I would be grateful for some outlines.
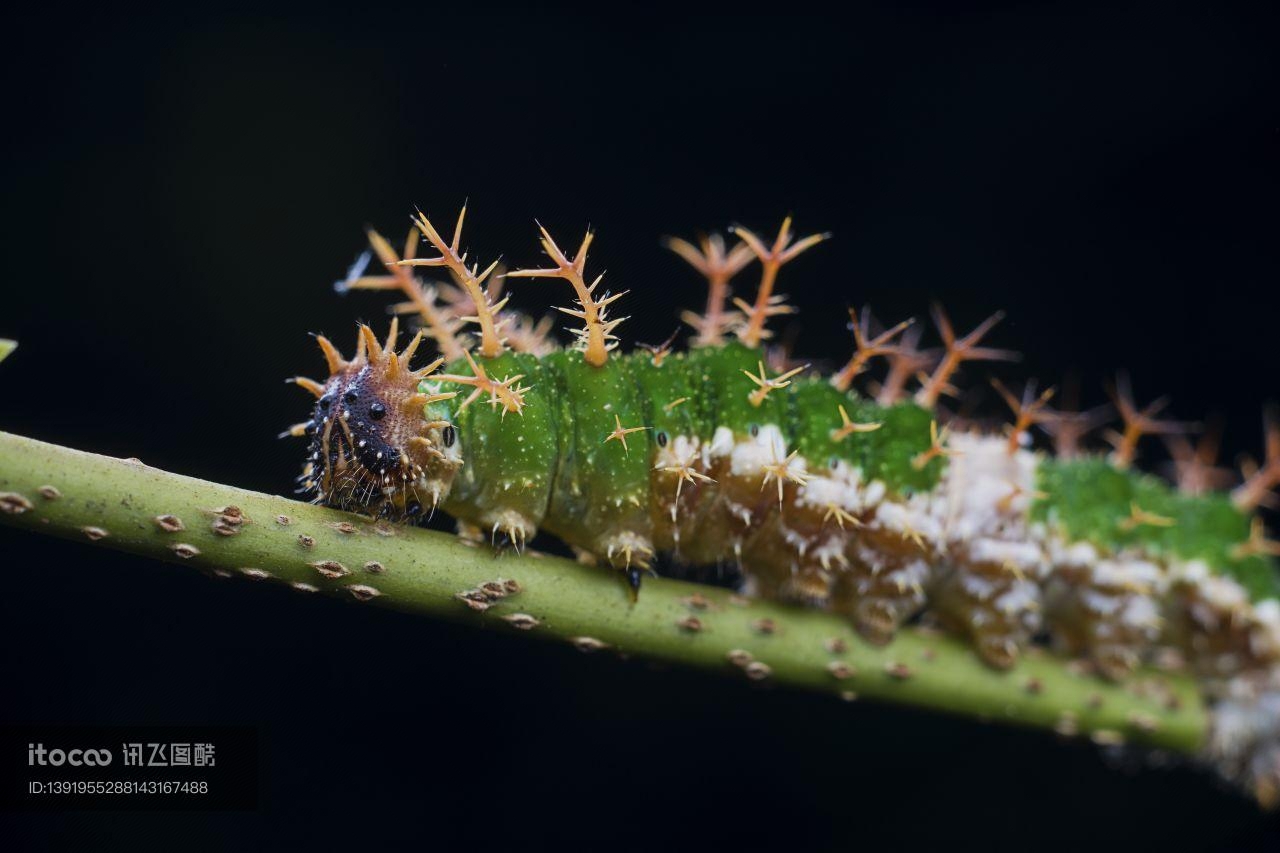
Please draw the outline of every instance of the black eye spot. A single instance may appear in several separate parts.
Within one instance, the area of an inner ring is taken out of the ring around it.
[[[658,431],[655,438],[659,447],[666,447],[668,442],[668,434],[664,431]]]
[[[379,402],[374,402],[369,409],[369,415],[372,420],[377,421],[383,419],[386,415],[387,412],[385,406]]]
[[[759,433],[759,426],[756,424],[751,424],[749,427],[749,433],[753,438],[758,437]]]
[[[353,390],[349,390],[344,393],[343,398],[346,403],[351,404],[356,402],[359,396],[357,392]]]
[[[442,431],[442,439],[445,447],[452,447],[456,440],[456,431],[455,427],[451,425],[446,425]]]
[[[332,394],[326,393],[318,399],[317,404],[321,410],[327,410],[332,402]]]

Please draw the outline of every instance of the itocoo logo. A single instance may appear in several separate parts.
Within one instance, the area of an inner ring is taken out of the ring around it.
[[[65,764],[72,766],[106,766],[112,762],[112,753],[106,749],[73,749],[65,751],[61,749],[47,750],[42,743],[28,744],[29,766],[61,766]]]

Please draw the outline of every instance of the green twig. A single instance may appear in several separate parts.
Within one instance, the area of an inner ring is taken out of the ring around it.
[[[385,606],[571,643],[583,651],[612,651],[710,669],[741,678],[803,687],[847,698],[864,697],[1024,725],[1090,734],[1100,741],[1127,740],[1191,754],[1200,748],[1208,726],[1205,708],[1190,678],[1172,674],[1140,674],[1125,685],[1113,685],[1074,671],[1049,653],[1035,652],[1007,674],[988,669],[963,643],[932,631],[906,630],[890,645],[876,648],[859,639],[846,622],[831,614],[743,598],[724,590],[663,579],[646,582],[637,603],[632,606],[616,573],[538,554],[495,556],[488,550],[439,532],[382,524],[328,509],[167,473],[133,460],[115,460],[0,432],[0,521],[27,529],[106,546],[212,572],[343,596],[366,606]]]

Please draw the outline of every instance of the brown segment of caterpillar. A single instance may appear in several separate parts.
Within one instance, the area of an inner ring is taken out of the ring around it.
[[[1046,618],[1054,627],[1054,642],[1060,650],[1069,654],[1087,655],[1101,675],[1111,680],[1122,680],[1135,670],[1140,663],[1151,658],[1164,628],[1161,601],[1167,593],[1167,573],[1162,567],[1135,554],[1118,554],[1104,559],[1090,544],[1078,543],[1071,546],[1056,546],[1051,556],[1052,572],[1046,595]]]
[[[709,508],[715,504],[720,489],[716,477],[721,476],[700,437],[682,435],[672,436],[660,431],[655,438],[655,448],[650,477],[651,510],[650,517],[654,544],[657,549],[673,553],[677,559],[686,559],[689,555],[683,548],[685,542],[706,542],[697,535],[705,526]],[[665,404],[663,408],[668,411],[689,402],[689,398],[682,397]]]
[[[874,644],[881,645],[888,643],[904,623],[922,610],[927,603],[926,590],[933,582],[934,574],[932,557],[917,539],[903,533],[868,526],[849,542],[845,552],[846,569],[838,573],[833,590],[833,609],[850,617],[863,638]]]
[[[1280,661],[1280,634],[1260,623],[1246,594],[1218,577],[1202,577],[1197,573],[1181,578],[1171,586],[1166,606],[1173,615],[1173,623],[1167,633],[1177,647],[1187,652],[1192,670],[1201,678],[1206,680],[1211,693],[1224,692],[1240,684],[1240,679],[1248,676],[1263,677]]]

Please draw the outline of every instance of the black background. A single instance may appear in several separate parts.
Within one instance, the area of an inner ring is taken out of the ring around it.
[[[593,263],[625,297],[629,340],[661,341],[703,293],[657,238],[740,222],[767,231],[792,211],[801,230],[832,230],[836,237],[782,275],[803,319],[802,354],[836,360],[847,352],[843,306],[869,301],[886,320],[921,314],[938,297],[964,327],[1003,307],[1010,316],[992,340],[1027,354],[1004,377],[1080,375],[1091,403],[1115,368],[1132,368],[1139,395],[1172,394],[1179,416],[1224,415],[1228,452],[1258,451],[1260,404],[1276,397],[1277,155],[1276,19],[1258,7],[908,3],[861,7],[837,17],[794,5],[766,9],[615,6],[576,13],[310,7],[300,16],[85,13],[50,6],[9,32],[5,54],[4,279],[0,331],[23,345],[1,368],[0,428],[266,491],[287,492],[302,450],[273,436],[303,415],[307,398],[280,379],[322,365],[308,331],[326,331],[350,349],[356,317],[385,322],[377,295],[336,296],[329,287],[359,250],[366,222],[398,236],[414,204],[445,221],[470,197],[470,247],[482,257],[537,263],[534,216],[571,244],[589,223],[599,231]],[[1276,820],[1192,770],[1135,772],[1044,736],[656,670],[247,584],[215,582],[136,559],[0,530],[0,721],[258,725],[263,755],[262,807],[256,815],[63,815],[18,825],[51,845],[286,849],[306,844],[452,846],[689,847],[1265,848],[1280,836]],[[516,283],[515,301],[532,310],[569,301],[563,283]],[[982,366],[966,372],[970,388],[986,384]]]

